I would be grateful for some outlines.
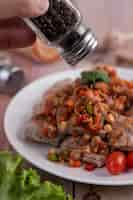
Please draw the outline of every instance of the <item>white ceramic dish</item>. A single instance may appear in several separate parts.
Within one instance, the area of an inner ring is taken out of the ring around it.
[[[56,81],[62,80],[66,78],[75,78],[80,75],[80,70],[74,71],[69,70],[62,72],[58,73],[40,79],[32,83],[28,86],[19,92],[12,100],[7,109],[5,116],[4,125],[6,134],[9,141],[16,151],[20,153],[23,157],[39,168],[48,172],[55,175],[71,180],[84,183],[102,185],[129,185],[133,184],[133,171],[127,172],[118,176],[113,176],[109,175],[105,168],[101,168],[103,169],[98,169],[92,172],[88,172],[82,169],[75,169],[48,161],[46,155],[47,155],[47,151],[49,147],[48,145],[42,145],[28,142],[22,137],[23,133],[24,126],[27,121],[31,116],[33,106],[39,101],[41,97],[45,90],[52,86]],[[133,79],[133,70],[122,69],[118,69],[120,76],[126,79]]]

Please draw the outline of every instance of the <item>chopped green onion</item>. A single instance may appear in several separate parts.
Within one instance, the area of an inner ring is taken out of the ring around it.
[[[106,120],[105,121],[105,116],[102,116],[101,122],[103,126],[104,125]]]
[[[51,154],[48,154],[48,160],[53,161],[54,161],[54,162],[59,160],[58,155],[55,153]]]
[[[94,113],[94,109],[92,104],[90,103],[88,103],[86,107],[87,113],[91,115]]]
[[[67,160],[69,155],[69,153],[66,149],[66,151],[64,151],[61,153],[61,157],[62,156],[64,160]]]

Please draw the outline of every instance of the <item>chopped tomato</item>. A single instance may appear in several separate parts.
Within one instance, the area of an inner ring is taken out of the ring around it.
[[[112,175],[116,175],[120,174],[126,170],[127,164],[127,160],[125,154],[122,152],[117,151],[112,153],[108,156],[106,163],[106,166],[108,170]]]
[[[102,118],[100,114],[97,114],[97,115],[93,121],[90,121],[89,126],[89,127],[92,132],[96,132],[100,130],[101,128],[101,124],[102,126],[101,121],[102,123]]]
[[[74,107],[74,101],[72,99],[68,99],[66,102],[66,106],[70,107]]]
[[[92,163],[88,163],[85,165],[85,169],[88,171],[93,171],[96,167],[96,165]]]
[[[42,130],[42,134],[47,137],[48,137],[48,128],[43,128]]]
[[[85,90],[87,89],[81,89],[79,92],[79,96],[85,96],[91,98],[95,97],[94,96],[93,91],[94,90],[90,89]]]
[[[81,161],[79,160],[74,160],[70,159],[69,161],[69,165],[70,167],[79,168],[81,165]]]
[[[133,152],[129,152],[127,156],[127,164],[128,168],[133,168]]]
[[[110,76],[115,77],[117,74],[115,69],[111,66],[106,66],[105,68],[107,72],[108,72]]]
[[[95,84],[95,88],[96,88],[100,90],[105,93],[108,93],[109,89],[108,84],[107,84],[103,82],[98,82]],[[99,95],[99,91],[94,91],[96,92],[95,93],[97,92],[97,95]]]
[[[93,90],[92,89],[88,89],[86,93],[86,96],[90,98],[91,99],[93,99],[95,95]]]
[[[87,95],[87,91],[85,90],[80,90],[79,92],[79,96],[86,96]]]
[[[133,82],[128,82],[128,86],[131,90],[133,87]]]
[[[83,122],[89,122],[90,120],[89,119],[89,115],[87,114],[81,114],[83,115],[79,115],[77,118],[77,123],[79,124]]]
[[[122,100],[118,98],[114,100],[114,106],[115,110],[116,110],[120,112],[124,110],[124,108],[125,104],[121,101]]]
[[[94,94],[95,96],[99,96],[99,92],[100,94],[99,90],[94,90]]]

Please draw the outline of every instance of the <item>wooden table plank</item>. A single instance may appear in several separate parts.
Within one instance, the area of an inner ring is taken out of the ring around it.
[[[86,193],[90,191],[92,191],[96,192],[101,196],[101,200],[132,200],[133,198],[133,186],[127,186],[113,187],[109,186],[111,187],[105,186],[89,186],[85,184],[76,184],[76,200],[81,200]]]

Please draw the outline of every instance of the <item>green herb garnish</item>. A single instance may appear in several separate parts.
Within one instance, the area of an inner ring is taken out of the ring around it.
[[[93,105],[90,103],[88,103],[86,107],[86,110],[89,115],[92,115],[94,111]]]
[[[53,161],[58,161],[59,159],[58,155],[55,153],[50,154],[48,156],[48,160]]]
[[[101,122],[103,126],[104,125],[106,120],[105,121],[105,116],[102,116]]]
[[[61,152],[61,157],[65,160],[67,160],[69,156],[69,151],[67,150],[65,150]]]
[[[96,71],[85,71],[81,73],[81,79],[82,83],[88,84],[92,83],[95,84],[97,82],[102,82],[109,83],[110,81],[110,79],[107,73],[102,71],[94,70]]]

